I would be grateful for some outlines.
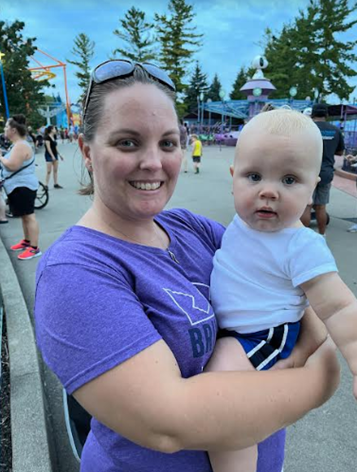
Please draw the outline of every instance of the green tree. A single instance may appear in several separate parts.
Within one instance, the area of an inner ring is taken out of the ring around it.
[[[198,106],[198,98],[203,91],[204,94],[204,100],[209,97],[208,92],[209,89],[207,81],[207,76],[202,70],[200,64],[196,61],[196,65],[191,77],[188,87],[186,88],[184,101],[187,110],[191,112],[197,110]]]
[[[36,47],[34,44],[36,38],[24,38],[22,32],[26,23],[16,20],[12,24],[0,20],[0,50],[3,55],[2,60],[10,115],[21,113],[27,117],[28,123],[35,128],[41,125],[44,120],[37,111],[41,104],[44,96],[43,89],[51,84],[47,80],[39,81],[34,79],[29,70],[29,57],[35,53]],[[0,120],[5,121],[5,105],[3,91],[1,86],[0,99]]]
[[[246,69],[243,65],[238,72],[234,83],[233,84],[233,88],[229,96],[231,100],[242,100],[246,99],[246,95],[241,92],[240,91],[241,87],[245,84],[250,77],[248,77],[248,74]]]
[[[265,33],[265,55],[270,63],[266,74],[277,88],[276,96],[289,96],[289,88],[297,85],[298,93],[297,98],[303,98],[313,95],[316,88],[319,93],[318,99],[324,98],[331,93],[335,94],[341,99],[347,99],[354,88],[348,85],[347,79],[356,75],[355,69],[351,66],[357,59],[353,51],[357,43],[357,40],[349,41],[343,41],[341,36],[356,24],[357,20],[349,20],[350,14],[357,11],[357,5],[348,6],[348,0],[310,0],[308,8],[304,11],[300,10],[293,23],[284,25],[280,34],[274,34],[268,29]]]
[[[190,26],[195,16],[192,5],[187,4],[185,0],[170,0],[168,5],[169,15],[163,15],[155,14],[155,21],[158,38],[161,45],[160,58],[163,68],[169,72],[172,79],[176,86],[177,92],[183,92],[185,88],[183,80],[186,73],[187,67],[192,61],[193,56],[201,45],[202,34],[195,33],[196,27]]]
[[[222,86],[217,74],[216,73],[207,93],[207,99],[211,99],[213,101],[220,101],[221,99],[219,94],[222,87]]]
[[[71,60],[67,59],[67,62],[78,67],[79,71],[75,72],[75,75],[78,79],[78,84],[82,91],[82,97],[85,96],[87,90],[89,85],[90,79],[90,62],[94,55],[94,50],[95,44],[85,33],[81,33],[76,36],[74,42],[74,46],[71,51],[72,54],[78,58],[78,60]]]
[[[121,24],[121,28],[113,31],[114,34],[120,39],[127,43],[127,48],[118,48],[113,51],[114,57],[118,52],[124,57],[133,60],[133,61],[144,62],[150,61],[156,58],[157,54],[153,46],[156,43],[152,33],[154,25],[145,20],[145,12],[144,12],[132,6],[125,14],[125,19],[119,20]]]

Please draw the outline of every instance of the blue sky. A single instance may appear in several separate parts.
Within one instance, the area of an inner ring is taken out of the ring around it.
[[[111,32],[120,26],[119,19],[123,18],[126,11],[134,5],[145,12],[148,19],[152,19],[154,13],[167,13],[168,0],[103,0],[99,1],[89,0],[59,0],[52,2],[45,0],[1,0],[0,11],[0,19],[11,22],[16,19],[24,21],[26,25],[24,35],[37,38],[36,45],[44,51],[64,62],[75,57],[70,54],[75,36],[82,32],[87,34],[95,43],[95,55],[92,66],[106,59],[115,48],[124,44]],[[305,9],[309,0],[187,0],[193,5],[196,16],[194,22],[197,32],[204,33],[203,46],[196,56],[208,77],[210,83],[216,71],[228,96],[240,67],[249,65],[254,57],[263,51],[259,43],[266,27],[279,31],[283,24],[293,20],[299,9]],[[74,74],[76,67],[68,63],[67,72],[70,102],[77,102],[80,93]],[[57,77],[51,81],[57,87],[49,92],[59,93],[64,98],[64,82],[62,72],[59,68]],[[354,30],[345,35],[345,39],[355,39],[357,35],[357,26]],[[45,65],[50,64],[43,56],[34,56]],[[357,86],[357,78],[352,78],[349,83]],[[188,76],[194,67],[194,61],[187,71]],[[350,98],[357,96],[357,88]]]

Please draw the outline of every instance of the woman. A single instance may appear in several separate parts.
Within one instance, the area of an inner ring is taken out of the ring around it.
[[[349,154],[345,156],[346,160],[351,163],[351,167],[357,167],[357,156],[355,156],[353,155]],[[357,233],[357,223],[355,223],[350,226],[347,231],[353,233]],[[357,179],[356,181],[356,186],[357,184]]]
[[[217,326],[209,300],[209,283],[213,254],[219,246],[224,228],[219,224],[185,210],[163,211],[174,190],[181,166],[182,154],[178,121],[174,103],[174,86],[165,72],[151,65],[134,64],[124,59],[102,63],[94,70],[83,110],[84,135],[80,137],[79,145],[92,182],[86,193],[94,193],[92,207],[75,226],[69,229],[48,251],[38,268],[35,313],[37,340],[45,361],[57,375],[65,387],[93,417],[90,432],[82,453],[81,471],[112,472],[212,472],[205,450],[243,448],[261,441],[320,405],[331,396],[338,382],[338,368],[334,353],[325,342],[301,368],[264,372],[236,372],[202,373],[215,345]],[[258,472],[280,472],[282,467],[284,431],[261,443]],[[314,316],[307,316],[304,329],[309,329],[291,362],[306,359],[325,335],[316,327]]]
[[[6,224],[8,223],[8,219],[6,217],[6,205],[3,196],[2,189],[1,176],[0,178],[0,224]]]
[[[46,127],[44,137],[45,149],[46,171],[45,186],[47,190],[49,182],[52,171],[53,170],[54,189],[62,189],[63,187],[58,184],[58,155],[62,161],[64,160],[63,156],[58,152],[57,148],[56,133],[56,128],[51,125]]]
[[[182,153],[182,167],[185,173],[189,172],[188,171],[188,162],[186,153],[188,137],[187,128],[182,119],[181,118],[179,127],[180,133],[180,145],[183,152]]]
[[[14,144],[4,156],[0,155],[0,162],[3,167],[4,188],[7,194],[11,213],[14,216],[21,217],[24,236],[20,242],[9,248],[14,251],[23,251],[17,258],[21,260],[29,260],[40,256],[41,252],[38,246],[39,228],[34,211],[35,198],[38,187],[38,180],[35,174],[35,159],[32,147],[26,139],[27,132],[26,125],[26,118],[22,115],[15,115],[6,122],[5,131],[5,136]]]

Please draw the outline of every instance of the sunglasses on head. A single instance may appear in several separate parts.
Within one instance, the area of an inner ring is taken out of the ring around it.
[[[83,110],[83,123],[84,121],[89,102],[91,91],[92,91],[93,83],[98,84],[117,78],[123,78],[131,76],[137,66],[143,68],[148,74],[148,75],[169,88],[173,91],[176,90],[175,85],[166,72],[155,65],[150,63],[142,63],[134,62],[128,59],[120,59],[116,60],[109,60],[102,63],[95,67],[91,74],[90,82]]]

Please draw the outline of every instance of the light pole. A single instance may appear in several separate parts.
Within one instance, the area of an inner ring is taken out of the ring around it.
[[[292,86],[289,91],[290,98],[291,108],[293,108],[293,102],[294,98],[297,94],[297,88],[298,87]]]
[[[204,95],[203,90],[200,94],[201,108],[202,106],[201,111],[201,132],[202,132],[204,116]]]
[[[256,99],[254,105],[254,111],[253,115],[254,117],[257,113],[257,109],[258,97],[260,97],[262,94],[262,89],[259,87],[257,87],[253,89],[253,94]]]
[[[209,129],[210,131],[211,123],[211,112],[209,109]],[[210,98],[207,99],[207,104],[209,105],[212,101],[212,99]]]
[[[316,87],[314,90],[314,102],[316,103],[318,102],[319,92],[319,91]]]
[[[225,90],[221,89],[219,93],[219,95],[223,103],[223,107],[222,124],[223,124],[222,133],[224,133],[225,126],[225,122],[224,107],[224,99],[226,94]]]
[[[200,122],[200,97],[201,96],[197,95],[197,102],[198,112],[197,121],[199,125]]]
[[[2,59],[5,54],[1,52],[0,53],[0,70],[2,83],[4,100],[6,116],[6,117],[8,120],[10,116],[8,102],[6,90],[6,86],[5,82],[3,66]]]

